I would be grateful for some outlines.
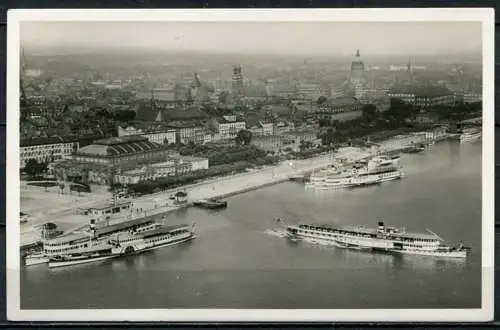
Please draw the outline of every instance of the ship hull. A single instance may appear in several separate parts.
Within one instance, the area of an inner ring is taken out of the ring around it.
[[[477,133],[479,134],[467,135],[461,135],[460,138],[460,142],[469,142],[479,140],[481,139],[482,135],[481,133]]]
[[[190,241],[196,238],[196,235],[194,235],[174,241],[168,242],[150,247],[146,248],[143,250],[138,251],[138,253],[141,253],[147,251],[154,250],[170,246],[179,244]]]
[[[133,244],[125,245],[113,249],[113,254],[122,256],[126,255],[137,254],[152,250],[163,248],[165,247],[183,243],[194,239],[196,236],[195,234],[191,234],[183,237],[180,237],[173,240],[171,239],[165,239],[158,241],[154,242],[141,242]]]
[[[365,187],[382,184],[381,183],[400,179],[404,176],[402,171],[396,171],[388,175],[382,176],[377,174],[371,175],[362,181],[346,182],[342,182],[338,184],[330,184],[327,182],[310,182],[305,185],[306,189],[325,190],[338,190],[350,188]]]
[[[337,239],[318,237],[317,235],[311,234],[306,235],[298,233],[293,234],[287,231],[285,236],[295,241],[300,240],[314,244],[339,247],[340,248],[355,250],[362,250],[372,252],[389,254],[410,255],[416,255],[440,258],[463,259],[467,258],[468,254],[467,250],[463,249],[459,250],[441,251],[438,249],[422,249],[422,250],[402,248],[394,248],[392,242],[381,240],[367,240],[363,242],[356,239]]]
[[[49,262],[49,258],[47,257],[31,257],[33,258],[28,257],[24,259],[24,262],[25,266],[32,266],[41,264],[45,264]]]
[[[98,262],[118,257],[120,255],[106,255],[108,256],[90,257],[82,259],[66,260],[53,260],[49,261],[49,268],[54,268],[71,266],[78,265],[95,262]]]

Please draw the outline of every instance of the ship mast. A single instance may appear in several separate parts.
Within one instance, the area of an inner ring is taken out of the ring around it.
[[[427,231],[433,235],[438,239],[441,241],[444,241],[444,239],[435,233],[431,230],[430,229],[426,229],[426,231]]]

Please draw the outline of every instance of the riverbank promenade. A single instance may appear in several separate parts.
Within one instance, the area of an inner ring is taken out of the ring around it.
[[[96,219],[99,223],[115,223],[142,216],[171,212],[181,207],[168,198],[180,190],[188,194],[188,204],[200,199],[215,198],[221,198],[275,184],[286,181],[293,176],[302,174],[326,167],[332,163],[334,159],[341,158],[351,161],[362,159],[373,155],[373,150],[353,147],[341,148],[336,153],[328,153],[312,158],[301,160],[290,160],[284,161],[277,165],[224,177],[212,179],[198,183],[133,199],[133,209],[131,213],[120,214],[108,220]],[[21,211],[30,214],[29,222],[21,225],[21,246],[31,244],[40,239],[39,226],[47,222],[53,222],[63,231],[68,232],[81,229],[89,224],[90,217],[78,214],[78,209],[89,208],[111,198],[111,193],[102,187],[89,194],[74,195],[60,194],[57,187],[46,189],[32,186],[22,183]],[[391,147],[397,148],[402,146],[392,143]]]

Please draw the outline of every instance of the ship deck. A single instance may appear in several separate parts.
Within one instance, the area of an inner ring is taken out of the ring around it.
[[[326,229],[334,231],[338,231],[355,234],[361,234],[373,236],[376,236],[378,233],[377,229],[361,226],[353,226],[337,227],[333,225],[329,224],[316,225],[306,224],[302,224],[299,226],[308,226],[313,229]],[[417,239],[434,240],[439,239],[434,235],[424,233],[406,232],[400,232],[387,233],[392,237],[396,237],[408,239]]]
[[[185,228],[188,228],[189,226],[185,224],[181,224],[183,225],[173,225],[163,226],[157,229],[147,231],[142,233],[137,234],[135,235],[143,238],[146,238],[163,234],[171,232],[177,230]]]

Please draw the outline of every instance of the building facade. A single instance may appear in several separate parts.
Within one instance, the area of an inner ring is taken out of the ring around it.
[[[79,142],[75,141],[64,141],[63,139],[55,138],[35,138],[37,139],[21,140],[20,145],[20,167],[24,168],[28,160],[33,159],[40,163],[49,163],[69,157],[73,153],[78,151],[79,147]]]
[[[444,87],[438,86],[402,86],[393,88],[388,92],[388,96],[416,106],[417,107],[423,109],[439,105],[454,106],[457,102],[457,98],[455,94]]]
[[[163,145],[156,143],[150,142],[147,138],[139,136],[125,136],[121,137],[110,138],[96,141],[92,144],[82,148],[72,155],[72,160],[82,163],[88,163],[108,165],[121,167],[144,162],[155,162],[168,156],[172,153]]]
[[[138,136],[147,138],[151,142],[159,144],[169,144],[176,143],[176,133],[175,129],[149,129],[143,130],[139,129],[129,126],[125,128],[118,126],[118,137],[129,136]]]
[[[316,119],[324,119],[332,121],[333,120],[343,121],[353,119],[361,116],[361,109],[364,104],[353,98],[345,97],[343,98],[331,99],[320,105],[317,105],[315,112]]]
[[[182,125],[170,126],[169,128],[175,132],[175,142],[185,144],[191,143],[200,144],[205,143],[207,132],[204,126],[195,125],[191,125],[185,124],[187,125]]]
[[[130,184],[136,184],[142,181],[153,181],[162,178],[182,175],[199,170],[208,169],[208,159],[202,158],[178,156],[173,156],[164,162],[151,164],[135,169],[119,173],[115,177],[115,181],[123,185]]]
[[[469,93],[464,93],[462,97],[464,103],[473,103],[482,102],[482,95],[479,93],[475,93],[471,92]]]
[[[274,134],[274,127],[273,123],[265,123],[261,121],[259,121],[252,126],[248,125],[246,126],[249,127],[249,130],[252,134],[252,136],[269,136]]]
[[[246,129],[246,122],[242,119],[238,118],[235,116],[225,116],[221,117],[212,119],[212,124],[219,136],[223,139],[228,139],[235,138],[238,132]]]

